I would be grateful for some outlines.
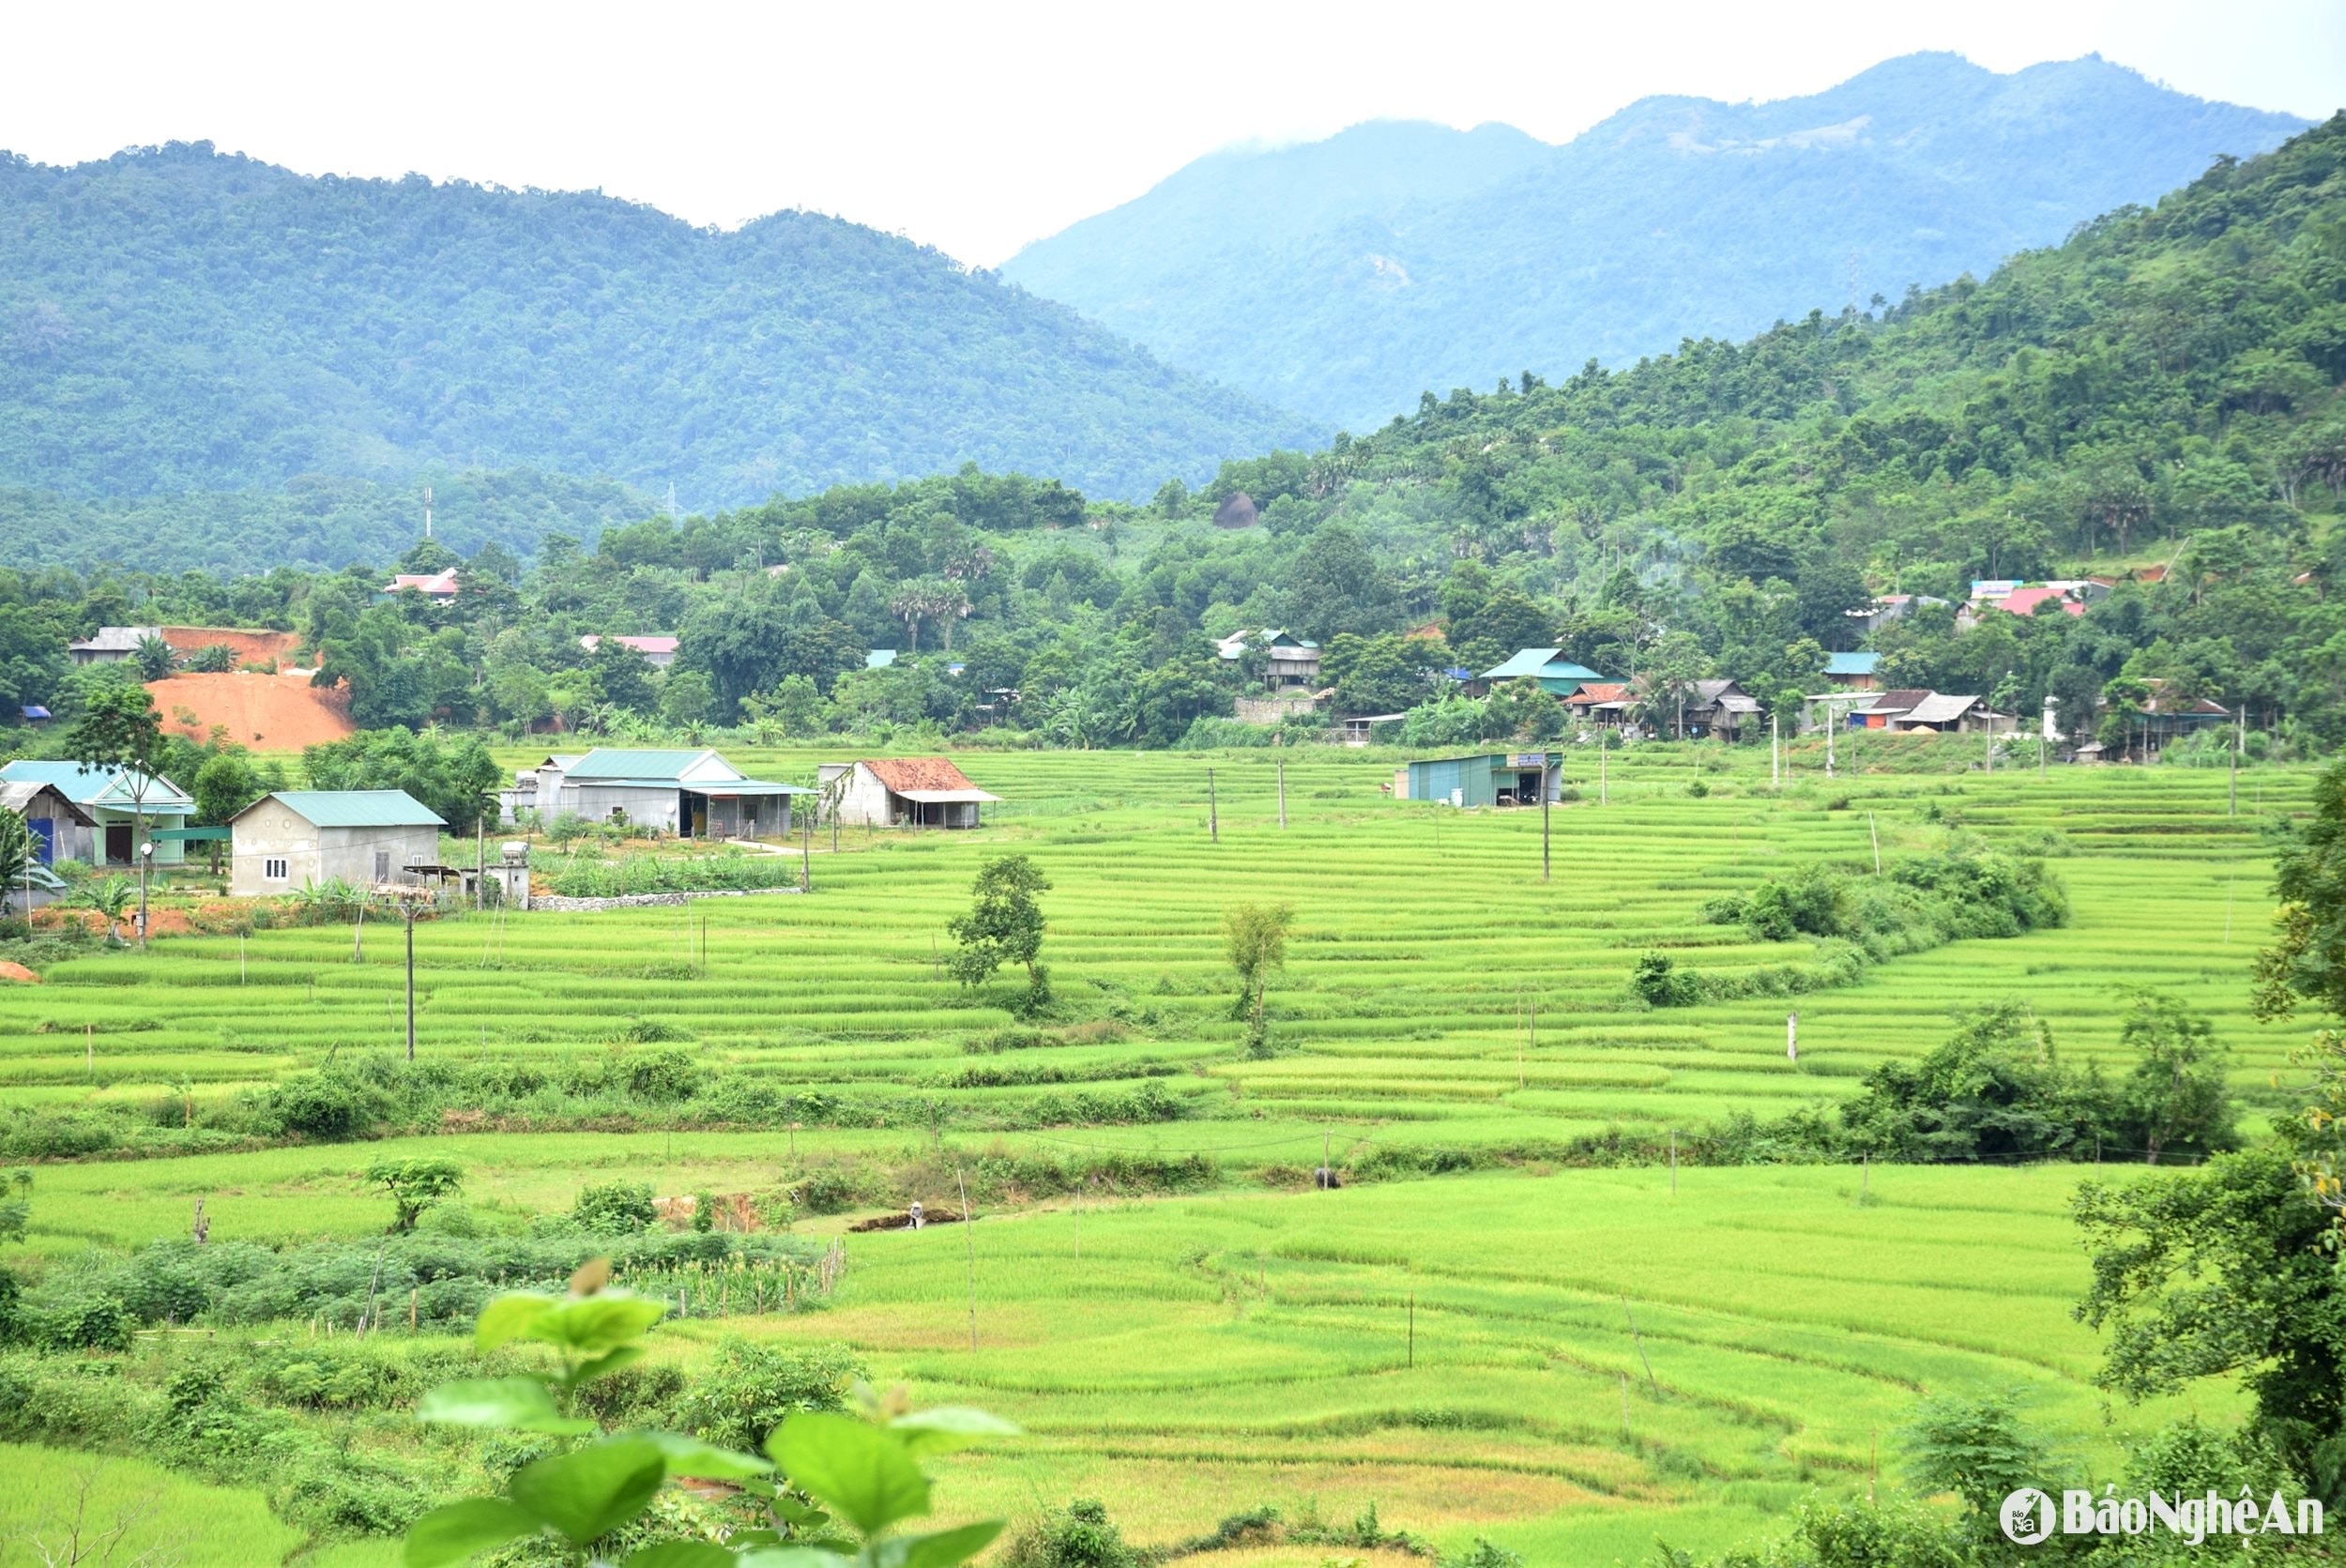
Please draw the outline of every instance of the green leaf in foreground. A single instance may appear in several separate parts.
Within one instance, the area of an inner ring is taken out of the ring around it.
[[[433,1568],[462,1561],[478,1553],[538,1530],[541,1521],[526,1510],[502,1499],[471,1499],[446,1505],[426,1515],[409,1529],[403,1560],[408,1568]]]
[[[992,1542],[1002,1529],[1001,1521],[983,1521],[940,1531],[894,1539],[879,1544],[872,1554],[877,1568],[951,1568],[966,1561]]]
[[[562,1416],[544,1382],[531,1377],[518,1376],[502,1378],[451,1381],[432,1390],[419,1402],[418,1416],[420,1421],[461,1426],[499,1427],[553,1434],[580,1434],[595,1430],[593,1421]]]
[[[650,1499],[666,1476],[666,1462],[659,1447],[645,1439],[630,1437],[605,1440],[566,1454],[533,1461],[517,1471],[510,1484],[513,1501],[545,1520],[578,1545],[586,1545],[628,1520]]]
[[[928,1511],[929,1484],[902,1440],[891,1433],[850,1417],[822,1412],[794,1414],[768,1439],[767,1450],[795,1484],[828,1506],[869,1538],[898,1521]]]
[[[1022,1436],[1024,1431],[1013,1423],[982,1410],[964,1407],[940,1407],[901,1414],[888,1423],[888,1430],[896,1435],[915,1458],[957,1451],[995,1438]]]

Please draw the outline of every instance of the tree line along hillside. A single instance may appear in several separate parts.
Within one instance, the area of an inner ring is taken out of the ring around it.
[[[785,212],[722,233],[595,193],[513,191],[451,181],[310,178],[198,143],[131,151],[68,169],[0,157],[0,483],[85,496],[273,488],[305,474],[394,479],[425,465],[602,475],[706,509],[853,480],[985,466],[1045,468],[1106,494],[1146,494],[1171,473],[1202,479],[1220,458],[1308,437],[1312,427],[1162,365],[1104,329],[908,241],[815,213]]]
[[[2255,155],[2305,126],[2298,117],[2196,99],[2094,56],[2000,75],[1946,53],[1894,58],[1820,94],[1755,104],[1671,97],[1642,99],[1559,147],[1495,125],[1462,132],[1433,125],[1361,125],[1316,145],[1219,153],[1183,169],[1140,198],[1031,245],[1004,266],[1005,275],[1141,342],[1172,362],[1357,432],[1413,404],[1421,389],[1487,384],[1496,374],[1574,366],[1592,356],[1617,366],[1694,336],[1741,337],[1806,305],[1898,297],[1908,286],[1986,270],[2015,251],[2057,241],[2078,221],[2181,185],[2220,154]]]
[[[1432,745],[1554,730],[1559,706],[1508,691],[1466,700],[1440,672],[1488,667],[1521,647],[1554,647],[1657,703],[1699,677],[1728,676],[1782,714],[1816,683],[1825,654],[1869,639],[1856,611],[1890,591],[1947,600],[1869,633],[1888,684],[1979,694],[2023,713],[2049,695],[2076,723],[2140,703],[2150,685],[2247,708],[2255,727],[2306,749],[2346,740],[2346,536],[2337,526],[2346,466],[2346,115],[2253,160],[2223,163],[2151,208],[2113,212],[2064,244],[1877,311],[1812,315],[1744,343],[1689,342],[1675,355],[1434,400],[1371,435],[1228,464],[1199,492],[1171,481],[1142,506],[1098,501],[1059,481],[968,470],[912,483],[848,486],[730,511],[549,537],[534,566],[487,547],[464,563],[456,601],[377,601],[385,568],[226,581],[210,575],[15,573],[0,591],[2,700],[69,692],[56,633],[95,624],[257,618],[303,630],[368,724],[563,723],[618,733],[754,722],[794,731],[1004,727],[1064,744],[1155,744],[1268,737],[1224,718],[1262,672],[1257,660],[1222,658],[1211,639],[1278,626],[1320,642],[1340,712],[1412,711],[1406,738]],[[1973,578],[2053,576],[2091,567],[2121,581],[2085,612],[1955,618]],[[595,632],[680,634],[678,660],[663,676],[577,639]],[[1242,491],[1260,513],[1253,527],[1215,527],[1211,516]],[[457,560],[435,542],[408,552],[414,570]]]

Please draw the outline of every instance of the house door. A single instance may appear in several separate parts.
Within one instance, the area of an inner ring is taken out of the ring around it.
[[[107,864],[129,864],[134,860],[134,836],[132,824],[111,823],[106,825],[104,838],[104,859]]]

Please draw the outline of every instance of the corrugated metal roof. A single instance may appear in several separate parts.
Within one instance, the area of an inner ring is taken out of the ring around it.
[[[1500,679],[1541,675],[1561,651],[1558,647],[1522,649],[1500,665],[1485,672],[1483,679]],[[1583,678],[1593,677],[1593,672],[1587,672]]]
[[[1980,700],[1975,694],[1943,694],[1931,693],[1899,717],[1904,723],[1941,723],[1958,721]]]
[[[151,814],[179,814],[192,809],[192,800],[168,780],[158,777],[146,780],[144,802],[135,800],[142,776],[132,769],[94,769],[73,761],[19,759],[0,768],[0,780],[18,781],[34,780],[50,784],[77,804],[120,810],[143,809]]]
[[[315,826],[325,828],[444,826],[443,819],[402,790],[350,790],[346,791],[278,791],[264,799],[281,802]]]
[[[43,790],[55,792],[77,820],[87,826],[89,819],[73,801],[69,799],[52,784],[44,780],[29,779],[0,781],[0,808],[24,814]]]
[[[709,750],[598,748],[589,751],[565,770],[572,780],[617,780],[634,782],[681,783],[683,774],[701,760],[713,758],[734,777],[739,776]]]

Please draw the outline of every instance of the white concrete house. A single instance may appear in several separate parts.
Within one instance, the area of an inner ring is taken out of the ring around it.
[[[515,788],[506,799],[509,813],[534,810],[542,825],[567,814],[596,821],[623,819],[630,824],[690,837],[785,839],[792,830],[791,797],[811,793],[802,786],[749,779],[713,750],[603,748],[579,754],[548,756],[539,767],[517,773]]]
[[[954,829],[978,827],[982,804],[1002,799],[977,787],[955,765],[944,758],[895,758],[820,765],[818,775],[828,810],[842,823],[874,826],[941,827]]]
[[[284,894],[335,878],[359,887],[419,885],[424,879],[407,868],[436,864],[443,820],[402,790],[279,791],[253,803],[230,820],[234,853],[231,891],[236,897]]]

